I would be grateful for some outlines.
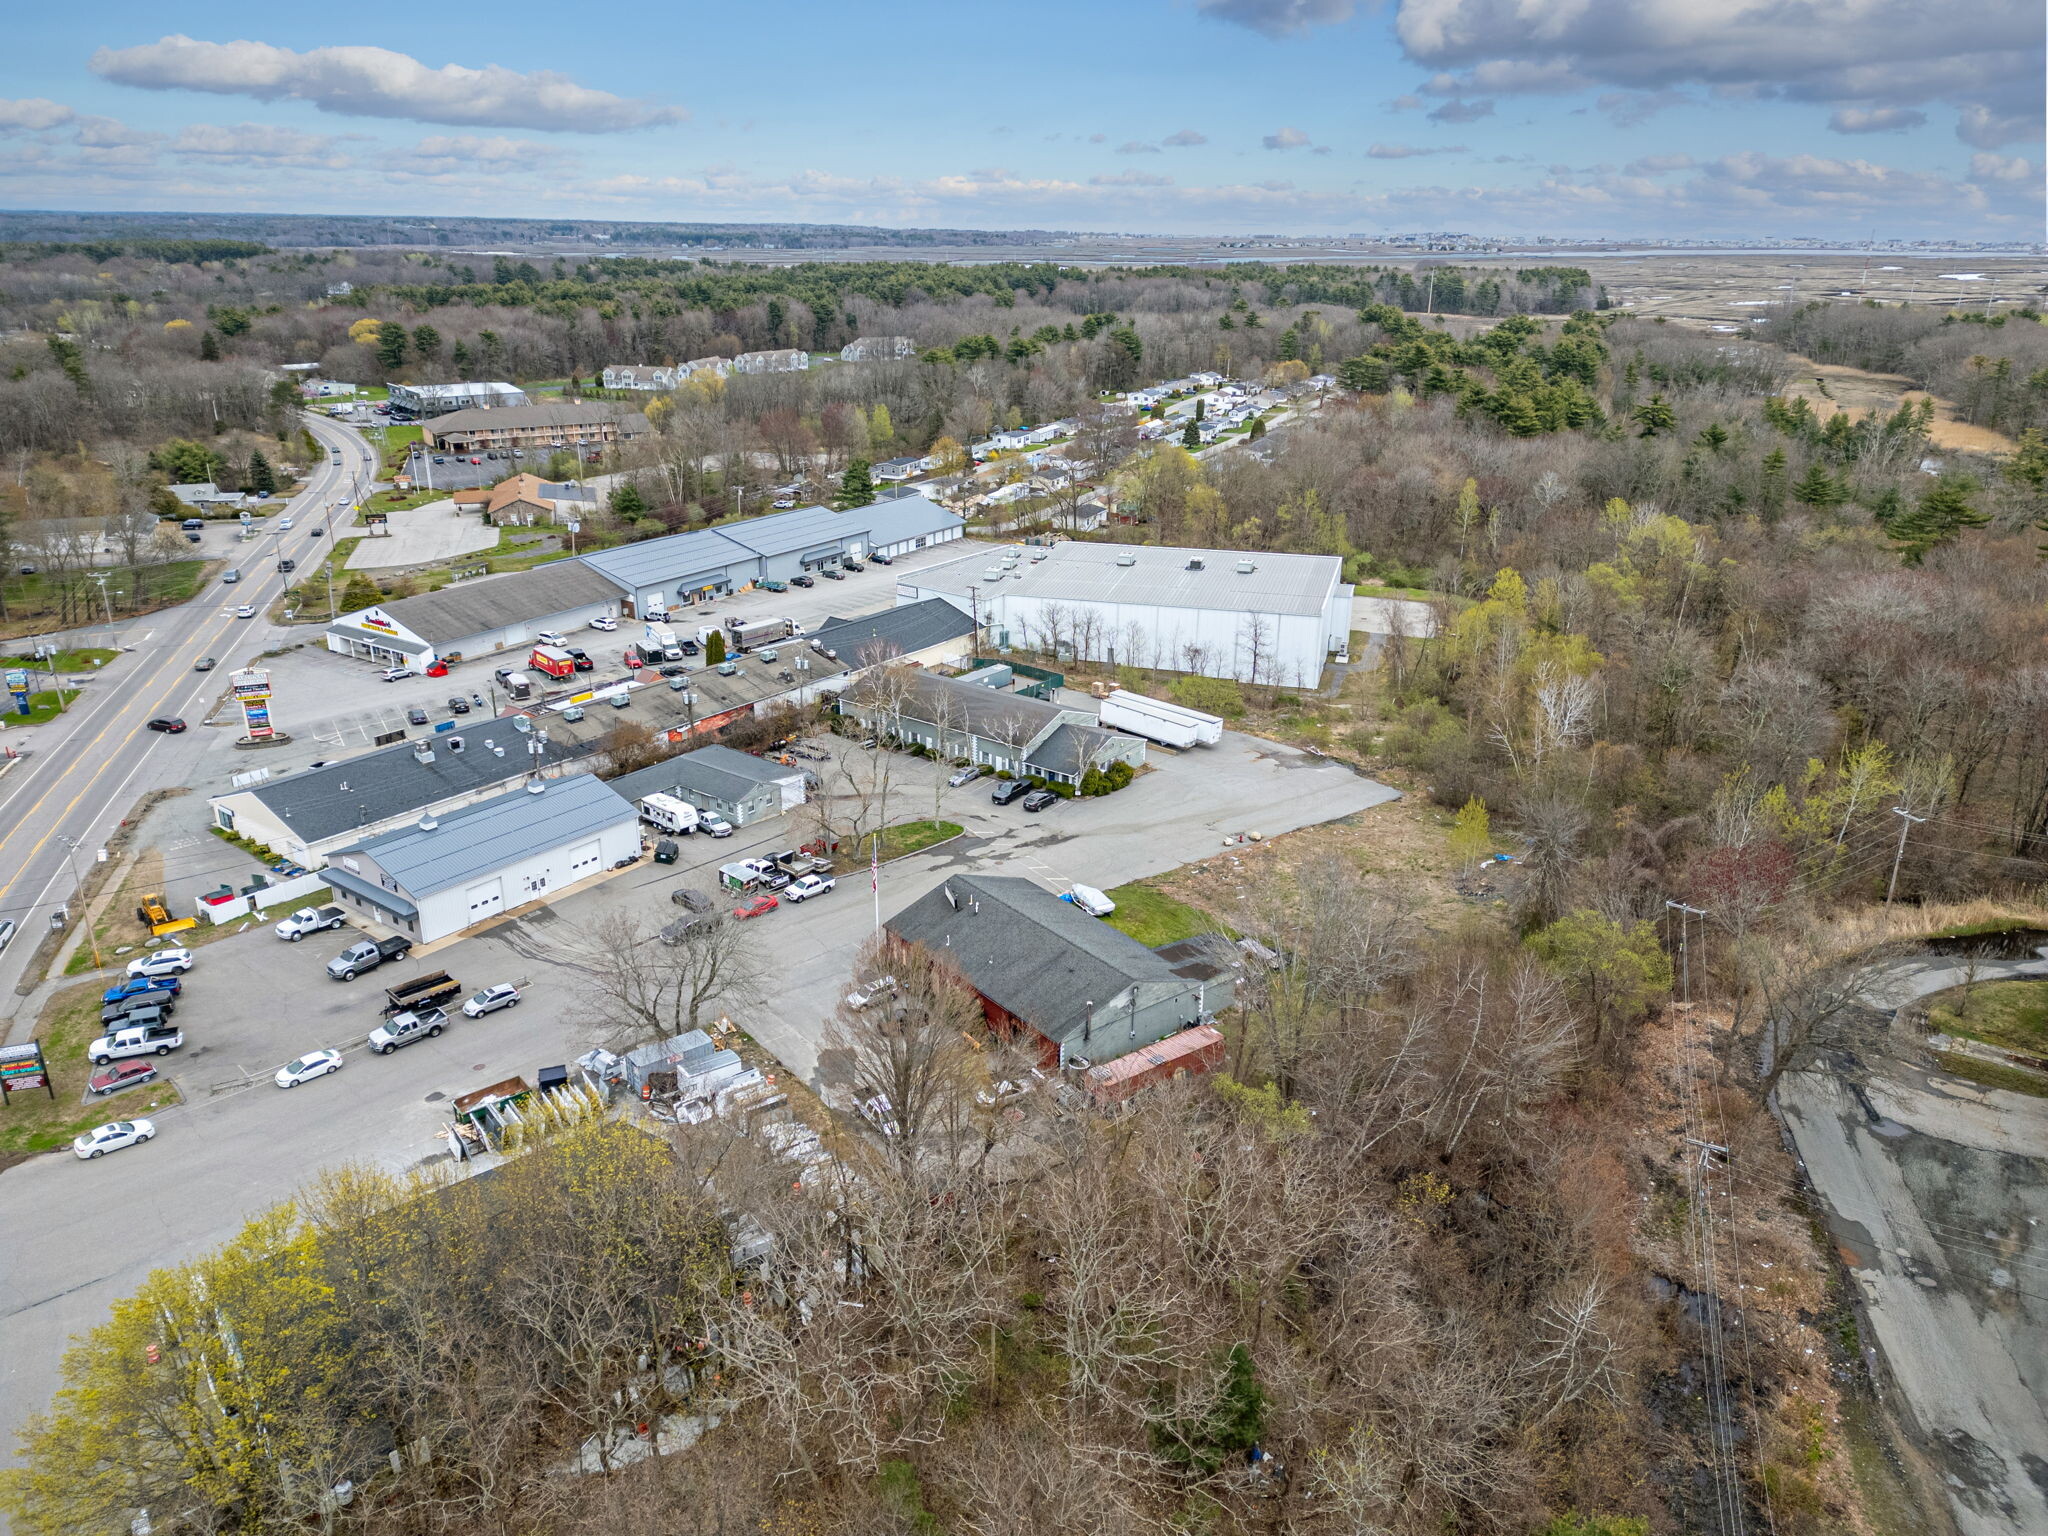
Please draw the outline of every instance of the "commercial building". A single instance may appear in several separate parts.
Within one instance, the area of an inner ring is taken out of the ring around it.
[[[1066,541],[1048,548],[1012,548],[903,574],[898,583],[899,603],[942,597],[978,617],[992,647],[1294,687],[1313,687],[1330,657],[1348,655],[1352,593],[1337,557]]]
[[[808,636],[811,649],[824,651],[856,670],[890,661],[923,666],[961,665],[972,650],[973,620],[948,603],[935,599],[852,618],[829,617]]]
[[[965,525],[960,517],[920,496],[906,496],[843,512],[816,505],[739,521],[585,555],[581,562],[613,583],[629,614],[662,612],[769,580],[783,581],[877,552],[893,555],[963,538]]]
[[[505,719],[490,719],[318,768],[283,775],[209,798],[214,825],[250,838],[308,869],[322,867],[335,850],[405,825],[463,807],[497,793],[537,769],[545,776],[567,773],[580,755],[575,745],[550,739],[537,758],[529,751],[530,738]]]
[[[375,922],[428,944],[550,895],[641,854],[635,806],[587,772],[534,783],[335,851],[326,873],[338,903]]]
[[[491,487],[456,490],[451,498],[459,509],[479,511],[488,526],[527,525],[541,522],[552,523],[595,510],[598,497],[594,489],[570,482],[550,482],[532,474],[521,472]]]
[[[600,615],[616,615],[620,606],[615,587],[578,560],[551,562],[528,571],[453,583],[442,590],[346,613],[329,625],[325,635],[328,650],[383,666],[406,665],[423,671],[436,660],[472,659],[530,645],[539,631],[581,628]]]
[[[1035,1043],[1044,1066],[1064,1066],[1077,1057],[1098,1061],[1118,1057],[1189,1028],[1205,1025],[1234,1002],[1235,972],[1207,960],[1170,960],[1026,879],[958,874],[886,921],[886,929],[899,942],[916,944],[953,965],[981,998],[985,1019],[997,1033]]]
[[[389,403],[394,413],[424,418],[436,418],[460,411],[528,406],[530,398],[521,390],[506,382],[464,382],[449,384],[427,385],[393,384],[389,386]]]
[[[683,800],[701,812],[713,812],[738,827],[752,825],[803,805],[808,795],[803,771],[716,744],[708,744],[610,781],[612,789],[636,803],[651,793],[667,794]]]
[[[621,405],[602,402],[562,403],[456,410],[429,421],[422,429],[429,446],[460,452],[539,448],[564,448],[637,439],[649,431],[645,416]]]
[[[964,760],[1015,775],[1077,786],[1090,768],[1105,770],[1118,761],[1137,769],[1146,762],[1146,744],[1140,739],[1102,729],[1090,712],[1014,693],[1002,687],[919,671],[908,674],[900,688],[876,689],[851,688],[841,694],[840,711],[878,735],[920,745],[944,757]]]

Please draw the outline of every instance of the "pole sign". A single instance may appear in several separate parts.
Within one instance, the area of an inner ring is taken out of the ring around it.
[[[6,681],[16,713],[25,717],[31,713],[30,698],[30,682],[29,673],[23,669],[9,669],[6,676]]]
[[[234,672],[231,681],[231,691],[243,713],[247,738],[251,740],[266,740],[275,735],[269,712],[271,694],[268,670],[251,669]]]
[[[0,1047],[0,1103],[14,1092],[42,1088],[54,1101],[54,1092],[41,1044],[33,1041],[22,1044]]]

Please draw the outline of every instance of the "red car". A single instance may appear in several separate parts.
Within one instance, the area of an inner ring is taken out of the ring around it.
[[[640,670],[644,664],[642,657],[636,649],[628,648],[623,654],[624,663],[629,670]]]
[[[112,1063],[93,1074],[89,1080],[89,1091],[96,1096],[104,1096],[128,1087],[136,1086],[156,1080],[159,1074],[155,1064],[138,1060],[126,1060]]]
[[[774,895],[762,894],[757,896],[745,905],[734,909],[733,918],[743,920],[763,915],[776,909],[780,904]]]

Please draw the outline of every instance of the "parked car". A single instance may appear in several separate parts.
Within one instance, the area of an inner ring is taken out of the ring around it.
[[[340,1070],[343,1064],[341,1052],[331,1049],[323,1049],[302,1056],[280,1068],[274,1075],[274,1081],[279,1088],[288,1089]]]
[[[182,948],[168,948],[130,961],[125,972],[130,977],[146,976],[150,977],[180,974],[190,970],[192,963],[191,952]]]
[[[1000,782],[991,794],[991,799],[994,804],[1004,806],[1031,793],[1032,789],[1028,780],[1012,780]]]
[[[653,853],[654,861],[660,864],[673,864],[678,860],[680,853],[679,843],[669,838],[662,838],[655,842]]]
[[[590,621],[588,628],[596,631],[607,632],[616,631],[618,627],[617,619],[601,615]]]
[[[566,646],[566,637],[560,633],[553,631],[540,631],[536,637],[537,643],[558,648]]]
[[[700,647],[696,640],[685,638],[680,641],[678,648],[685,657],[700,655]]]
[[[195,664],[194,671],[204,672],[212,670],[216,667],[217,663],[215,658],[209,656],[200,658]]]
[[[893,558],[885,554],[879,553],[871,553],[869,557],[870,563],[886,566],[893,565]]]
[[[836,581],[842,581],[846,578],[841,571],[828,567],[820,570],[818,574],[826,579]]]
[[[790,578],[791,585],[807,589],[815,586],[815,579],[810,574],[797,574]]]
[[[985,770],[981,765],[969,765],[961,768],[949,776],[948,783],[950,787],[957,787],[970,783],[982,776]]]
[[[880,997],[893,994],[897,986],[896,979],[891,975],[883,975],[857,985],[846,997],[847,1005],[857,1011],[864,1009]]]
[[[691,888],[677,888],[671,892],[671,901],[689,911],[701,913],[709,911],[711,907],[710,898],[702,892]]]
[[[594,661],[585,650],[574,647],[565,647],[572,660],[574,670],[580,672],[594,670]]]
[[[840,569],[846,573],[858,573],[864,571],[865,567],[858,559],[847,558],[842,561]]]
[[[351,982],[358,975],[388,960],[397,958],[409,952],[413,946],[412,941],[400,935],[382,940],[362,939],[352,944],[328,962],[326,969],[331,978]]]
[[[81,1159],[95,1159],[112,1150],[117,1150],[152,1139],[157,1132],[153,1124],[146,1118],[103,1125],[76,1138],[73,1143],[74,1152]]]
[[[103,1003],[116,1003],[128,998],[153,994],[160,994],[176,998],[182,991],[182,980],[175,976],[137,977],[129,979],[107,989],[103,994]]]
[[[152,731],[170,734],[183,733],[187,728],[186,723],[181,717],[157,717],[148,721],[147,728]]]
[[[373,1030],[368,1038],[369,1047],[378,1054],[388,1054],[397,1049],[426,1038],[437,1037],[446,1026],[447,1018],[443,1009],[430,1008],[417,1012],[400,1012],[387,1023]]]
[[[785,899],[793,903],[799,903],[811,897],[827,893],[836,888],[836,881],[832,877],[813,874],[804,876],[790,884],[783,894]]]
[[[341,907],[330,905],[319,908],[303,908],[295,911],[274,926],[274,930],[279,938],[295,943],[301,941],[307,934],[341,927],[347,916]]]
[[[152,1055],[166,1055],[182,1046],[182,1032],[173,1027],[157,1025],[118,1028],[92,1041],[87,1050],[88,1059],[96,1066],[105,1066],[116,1060]]]
[[[1058,802],[1061,797],[1049,789],[1041,788],[1025,796],[1021,806],[1024,811],[1033,813],[1040,812]]]
[[[156,1080],[159,1074],[157,1068],[152,1062],[140,1060],[128,1060],[113,1063],[93,1073],[88,1082],[89,1093],[103,1097],[127,1088],[139,1086]]]
[[[465,699],[459,696],[451,696],[446,703],[452,715],[467,715],[470,711],[470,703]]]
[[[463,1004],[462,1011],[466,1017],[477,1018],[502,1008],[516,1006],[522,997],[516,986],[506,983],[489,986],[471,997]]]
[[[424,706],[414,705],[407,710],[407,719],[410,724],[416,726],[423,726],[430,723],[430,717]]]
[[[626,667],[630,670],[640,670],[644,665],[643,659],[637,648],[628,646],[623,653],[623,660]]]
[[[725,838],[733,835],[733,826],[714,813],[700,811],[698,829],[714,838]]]
[[[764,893],[756,896],[743,905],[734,909],[732,914],[735,919],[742,920],[754,918],[776,910],[780,904],[775,896]]]

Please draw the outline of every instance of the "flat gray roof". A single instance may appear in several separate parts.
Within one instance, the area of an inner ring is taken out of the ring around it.
[[[624,590],[632,591],[753,561],[756,554],[716,530],[701,529],[598,552],[582,557],[582,563]]]
[[[842,660],[857,667],[894,656],[913,654],[948,640],[963,639],[975,632],[972,619],[944,598],[933,598],[852,618],[829,617],[808,638],[812,645],[830,649]]]
[[[526,571],[454,583],[435,592],[375,605],[404,627],[436,644],[464,639],[511,624],[547,618],[587,606],[614,601],[618,595],[613,586],[579,560],[569,559],[542,564]]]
[[[578,774],[545,781],[539,794],[520,787],[438,817],[433,828],[407,827],[334,853],[332,863],[358,851],[372,859],[414,900],[463,884],[520,861],[637,818],[633,805],[592,774]]]
[[[1025,560],[1013,574],[996,583],[982,582],[983,572],[1001,563],[1001,552],[985,552],[909,574],[903,580],[928,589],[963,594],[975,586],[994,596],[1309,616],[1320,615],[1343,574],[1339,557],[1070,541],[1052,545],[1044,561]],[[1248,574],[1236,569],[1243,561],[1254,565]]]

